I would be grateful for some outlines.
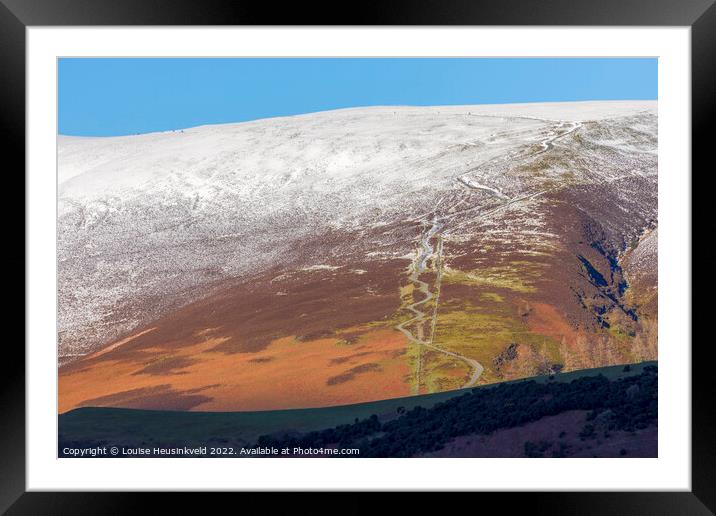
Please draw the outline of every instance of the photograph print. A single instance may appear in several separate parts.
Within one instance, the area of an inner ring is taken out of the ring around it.
[[[70,458],[185,457],[241,458],[496,457],[657,457],[658,225],[657,58],[60,58],[58,65],[57,204],[57,368],[58,456]]]

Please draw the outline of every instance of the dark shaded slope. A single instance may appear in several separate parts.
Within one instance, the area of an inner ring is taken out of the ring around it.
[[[185,446],[227,447],[237,450],[257,444],[264,446],[336,447],[349,446],[360,448],[360,456],[408,456],[438,450],[456,436],[491,432],[504,428],[514,427],[552,415],[572,410],[591,410],[597,416],[608,409],[615,415],[607,421],[613,430],[639,429],[654,423],[656,418],[657,378],[655,362],[624,367],[620,366],[581,371],[472,389],[338,407],[241,413],[213,413],[154,411],[105,408],[78,409],[59,416],[59,455],[69,456],[68,448],[110,447],[162,447]]]

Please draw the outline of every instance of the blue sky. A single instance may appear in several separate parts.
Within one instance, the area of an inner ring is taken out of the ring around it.
[[[208,124],[235,122],[348,107],[379,105],[439,105],[566,101],[578,100],[657,99],[657,59],[626,58],[622,59],[523,58],[515,59],[469,58],[408,59],[404,58],[328,59],[315,58],[277,59],[209,59],[63,58],[59,60],[58,122],[60,135],[109,136],[169,130]]]

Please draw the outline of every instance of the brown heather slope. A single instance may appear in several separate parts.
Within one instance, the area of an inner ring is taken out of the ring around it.
[[[579,435],[587,422],[588,411],[574,410],[555,415],[543,417],[537,421],[516,427],[498,430],[488,435],[471,435],[458,437],[449,442],[440,451],[424,455],[431,457],[482,457],[486,458],[557,457],[620,457],[629,458],[658,456],[658,426],[653,424],[644,429],[631,432],[623,431],[601,432],[593,438],[585,439]]]
[[[136,300],[143,323],[111,340],[92,344],[93,353],[59,367],[59,412],[85,405],[208,411],[254,410],[338,405],[440,391],[558,372],[657,359],[657,198],[655,142],[655,117],[649,114],[622,121],[585,122],[582,127],[553,124],[550,134],[563,134],[544,145],[526,145],[484,163],[468,157],[483,144],[448,149],[445,164],[436,157],[412,163],[440,173],[443,166],[454,177],[409,198],[416,203],[407,211],[392,213],[384,206],[364,225],[316,228],[282,250],[280,262],[267,259],[275,252],[270,240],[256,245],[257,256],[268,257],[255,274],[208,280],[200,299],[181,307],[182,295]],[[213,241],[233,241],[237,252],[217,255],[228,262],[243,257],[246,235],[203,235],[201,254],[214,255]],[[281,236],[310,224],[314,215],[308,212],[292,221],[277,215],[267,230]],[[180,281],[186,270],[167,264]],[[266,235],[252,229],[251,238],[259,242]],[[109,317],[125,317],[119,304]],[[458,171],[454,152],[465,160]],[[74,335],[76,339],[92,340],[91,335]],[[153,315],[160,304],[162,317]]]
[[[281,273],[277,271],[226,288],[204,300],[190,304],[91,355],[61,367],[59,385],[60,413],[83,405],[206,411],[252,410],[329,406],[462,388],[472,371],[464,361],[411,343],[394,326],[409,317],[404,306],[422,298],[407,279],[405,259],[386,259],[331,266],[314,266]],[[445,235],[442,260],[431,260],[421,277],[438,296],[424,310],[438,309],[433,343],[436,347],[478,360],[485,367],[478,384],[656,358],[656,313],[640,314],[636,322],[629,314],[635,309],[631,300],[652,292],[649,274],[638,275],[643,281],[620,291],[624,276],[619,264],[636,262],[636,252],[621,253],[591,213],[577,206],[580,193],[563,188],[506,209],[499,218],[456,220],[454,225],[466,224],[469,239]],[[427,321],[423,331],[431,332]]]
[[[480,383],[487,383],[555,372],[656,359],[656,312],[633,302],[647,296],[651,303],[656,303],[655,275],[639,274],[633,284],[622,267],[629,267],[631,252],[624,253],[624,236],[654,222],[634,216],[615,221],[618,212],[598,204],[598,200],[629,194],[630,185],[611,185],[612,191],[602,191],[600,196],[578,186],[555,189],[508,207],[497,217],[488,220],[466,219],[460,233],[446,234],[444,244],[445,261],[436,329],[435,343],[448,349],[457,350],[480,361],[486,367]],[[637,178],[633,189],[645,188]],[[469,240],[462,236],[466,231],[473,235]],[[610,232],[611,225],[619,227],[619,231]],[[642,262],[656,261],[647,256]],[[648,194],[655,196],[655,189]]]
[[[409,395],[410,372],[404,336],[392,329],[388,317],[399,308],[395,285],[405,263],[395,261],[356,265],[355,269],[297,271],[285,278],[260,277],[250,284],[236,286],[179,310],[154,322],[150,327],[59,369],[59,411],[63,412],[81,406],[108,406],[188,410],[251,410],[334,405]]]

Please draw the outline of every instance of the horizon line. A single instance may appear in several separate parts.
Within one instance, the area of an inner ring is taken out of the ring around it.
[[[56,136],[74,138],[114,138],[176,132],[211,126],[238,125],[282,118],[290,118],[339,111],[345,111],[354,109],[387,108],[418,108],[449,107],[453,108],[464,107],[523,105],[550,104],[602,103],[617,102],[658,102],[658,98],[630,98],[608,99],[587,99],[526,102],[522,101],[506,102],[487,102],[476,104],[466,104],[462,103],[452,104],[370,104],[340,107],[297,113],[277,115],[243,120],[200,124],[140,133],[125,133],[109,135],[72,134],[57,132]]]

